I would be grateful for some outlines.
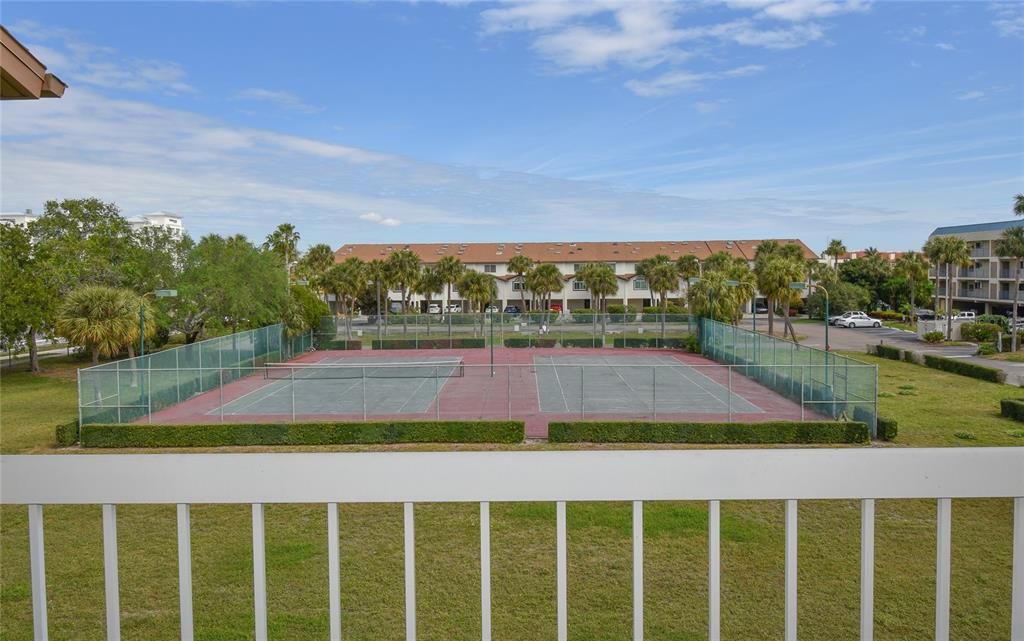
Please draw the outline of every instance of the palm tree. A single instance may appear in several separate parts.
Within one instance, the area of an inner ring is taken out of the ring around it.
[[[823,254],[832,258],[832,266],[835,267],[838,263],[838,259],[847,253],[847,248],[840,239],[832,239]]]
[[[1024,216],[1024,194],[1018,193],[1015,197],[1013,210],[1015,215],[1020,216]]]
[[[272,233],[267,236],[262,248],[266,251],[270,251],[281,256],[284,262],[286,272],[290,277],[291,271],[291,262],[297,258],[297,244],[300,239],[300,235],[292,224],[288,223],[282,223]]]
[[[67,339],[70,344],[83,346],[91,352],[92,364],[98,364],[100,356],[110,357],[118,353],[122,348],[138,339],[139,321],[139,297],[132,292],[109,287],[92,285],[73,290],[66,296],[58,311],[56,322],[57,334]],[[147,304],[144,314],[149,316],[146,326],[152,328],[152,313]]]
[[[356,257],[350,257],[341,263],[334,265],[327,273],[325,277],[326,285],[342,306],[342,312],[346,318],[346,337],[351,340],[351,317],[355,302],[366,290],[367,284],[366,264],[360,259]]]
[[[930,264],[934,266],[935,272],[935,291],[934,293],[936,312],[938,312],[939,294],[939,287],[941,275],[940,269],[942,260],[941,259],[942,237],[930,237],[922,248],[922,252]]]
[[[689,292],[689,279],[699,277],[702,272],[702,266],[699,260],[696,256],[691,254],[680,257],[676,262],[676,266],[679,277],[687,284],[687,296]]]
[[[916,295],[919,283],[928,280],[928,262],[924,259],[922,255],[916,252],[908,252],[899,257],[894,266],[894,273],[907,279],[910,289],[911,321],[916,320]]]
[[[423,269],[413,287],[414,292],[424,297],[429,305],[434,294],[444,290],[445,283],[437,268],[428,266]],[[427,319],[427,333],[429,336],[430,330],[430,322],[431,318],[428,314]]]
[[[451,293],[453,284],[457,283],[465,271],[465,267],[457,256],[444,256],[438,262],[435,269],[436,273],[446,288],[446,293],[444,313],[448,315],[451,302]]]
[[[385,261],[378,259],[373,259],[366,264],[366,276],[369,282],[373,283],[376,289],[376,309],[378,332],[379,338],[386,323],[388,311],[388,306],[385,301],[382,312],[382,306],[381,293],[382,287],[386,293],[391,284],[390,277],[390,272]],[[382,313],[384,322],[382,322]]]
[[[880,258],[880,252],[877,248],[873,247],[868,247],[863,254],[863,258],[867,259]]]
[[[323,287],[323,276],[335,262],[334,251],[326,244],[316,244],[307,251],[297,265],[297,273],[302,277],[308,280],[313,288],[319,290],[326,300],[326,291]]]
[[[757,257],[755,261],[755,272],[757,280],[757,288],[768,298],[769,328],[769,335],[773,335],[774,311],[775,304],[782,302],[784,318],[784,339],[788,332],[795,342],[795,335],[789,317],[789,309],[793,291],[790,286],[794,282],[803,281],[804,267],[802,260],[798,261],[774,249],[770,249],[763,255],[759,248]]]
[[[947,341],[951,339],[952,317],[952,295],[955,283],[954,282],[955,274],[957,269],[971,264],[971,253],[966,241],[956,236],[944,236],[939,238],[939,259],[946,265],[947,271],[946,304],[947,329],[946,334]]]
[[[1014,289],[1011,332],[1011,350],[1015,352],[1018,347],[1017,331],[1018,303],[1021,278],[1021,262],[1024,258],[1024,226],[1014,226],[1004,230],[996,245],[996,253],[1000,256],[1008,257],[1013,259]]]
[[[540,297],[540,307],[545,310],[549,308],[551,293],[561,292],[564,286],[563,276],[555,264],[547,263],[538,265],[526,275],[526,286],[535,295]]]
[[[518,254],[510,258],[506,269],[516,275],[516,282],[520,282],[521,304],[521,312],[526,312],[525,293],[526,289],[526,275],[530,273],[534,267],[534,261],[526,255]]]
[[[692,312],[702,317],[723,321],[733,321],[739,304],[745,300],[738,295],[735,288],[728,287],[727,281],[728,277],[726,272],[722,270],[707,271],[688,291],[688,298]]]
[[[755,297],[757,290],[757,278],[745,260],[739,260],[724,274],[728,279],[736,281],[736,285],[731,288],[733,307],[732,321],[735,325],[742,318],[744,305]]]
[[[473,270],[467,270],[459,280],[458,289],[462,296],[470,302],[471,308],[474,304],[479,308],[481,315],[480,331],[482,336],[484,329],[484,308],[497,297],[497,288],[494,278],[488,274]]]
[[[402,311],[407,313],[409,302],[408,296],[411,285],[416,282],[419,275],[421,264],[420,258],[408,248],[393,253],[388,257],[387,262],[390,272],[390,277],[393,283],[399,287],[401,294]]]
[[[668,294],[673,291],[677,291],[679,287],[679,274],[675,263],[669,261],[665,262],[657,262],[645,267],[645,276],[651,290],[661,294],[662,307],[661,322],[661,339],[665,339],[665,326],[668,307]]]
[[[618,281],[612,266],[602,263],[591,263],[586,265],[584,269],[577,273],[577,278],[584,282],[592,297],[592,301],[596,298],[598,302],[598,307],[597,311],[601,311],[602,337],[606,332],[606,321],[607,297],[618,292]]]

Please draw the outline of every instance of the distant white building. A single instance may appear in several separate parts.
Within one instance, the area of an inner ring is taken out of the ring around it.
[[[128,223],[134,231],[135,230],[150,227],[154,227],[168,230],[176,237],[182,237],[185,231],[181,216],[169,212],[159,211],[153,213],[127,218]]]
[[[26,209],[24,213],[0,213],[0,224],[25,228],[27,228],[28,224],[38,219],[38,216],[34,215],[31,209]]]

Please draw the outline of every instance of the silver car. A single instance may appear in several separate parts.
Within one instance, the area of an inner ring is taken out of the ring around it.
[[[836,321],[835,325],[841,327],[849,328],[864,327],[870,327],[879,328],[883,325],[879,319],[875,319],[862,312],[849,312],[849,316],[845,316]]]

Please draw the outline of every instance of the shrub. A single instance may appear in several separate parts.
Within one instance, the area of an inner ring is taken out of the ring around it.
[[[603,347],[603,337],[599,336],[594,337],[579,338],[561,338],[558,342],[564,347]]]
[[[433,338],[409,339],[401,338],[399,339],[372,339],[372,349],[377,350],[414,349],[447,349],[470,348],[485,348],[485,338]]]
[[[700,343],[696,335],[688,335],[684,340],[684,344],[683,346],[686,351],[690,353],[701,353]]]
[[[999,324],[990,323],[972,322],[970,323],[964,323],[960,328],[961,336],[964,340],[976,342],[992,342],[997,340],[999,333],[1003,330]]]
[[[908,363],[915,364],[919,364],[917,360],[915,360],[915,352],[908,350],[903,350],[903,360]]]
[[[505,337],[503,346],[513,348],[526,348],[530,347],[551,348],[555,347],[558,339],[552,338],[535,338],[527,336],[528,337]]]
[[[1000,409],[1001,415],[1018,421],[1024,421],[1024,399],[1002,399],[1000,402]]]
[[[978,348],[978,354],[984,356],[992,355],[998,352],[994,343],[981,343]]]
[[[613,339],[613,347],[618,348],[683,348],[687,347],[687,342],[690,338],[667,338],[663,339],[653,336],[649,337],[643,336],[630,336],[626,337],[617,337]]]
[[[315,445],[340,444],[431,443],[517,443],[525,440],[524,423],[520,421],[382,421],[384,422],[328,423],[165,425],[85,425],[82,431],[82,447],[209,447],[255,445]]]
[[[607,312],[610,314],[633,314],[637,312],[632,307],[627,305],[625,306],[621,304],[607,304]]]
[[[976,440],[977,437],[974,433],[965,431],[958,431],[953,434],[956,438],[964,440]]]
[[[999,325],[1003,332],[1008,332],[1010,328],[1010,321],[1006,316],[994,314],[984,314],[976,317],[976,322],[981,323]]]
[[[960,360],[951,359],[932,355],[924,354],[924,364],[929,367],[956,374],[996,383],[1005,383],[1005,372],[998,369],[978,365]]]
[[[901,360],[901,350],[898,348],[883,344],[874,345],[875,354],[880,357],[895,360]]]
[[[71,422],[60,424],[56,426],[56,443],[58,446],[65,447],[71,446],[77,443],[79,439],[79,428],[78,421],[76,420]]]
[[[886,310],[877,310],[870,313],[870,315],[882,320],[897,321],[903,320],[904,316],[902,313],[896,311]]]
[[[782,444],[787,443],[867,443],[869,439],[868,426],[862,422],[843,422],[821,421],[812,422],[782,421],[759,423],[705,423],[625,421],[617,422],[580,421],[576,422],[553,422],[549,424],[549,442],[636,443],[704,443],[713,444],[748,443]]]
[[[898,434],[898,424],[896,420],[890,417],[878,415],[876,419],[877,427],[876,435],[879,440],[886,441],[894,441]]]
[[[922,337],[925,342],[934,344],[943,342],[945,338],[944,332],[938,330],[934,330],[925,333]]]
[[[361,350],[363,345],[361,340],[357,339],[348,340],[340,339],[336,339],[334,340],[324,340],[320,341],[319,349],[332,350]]]

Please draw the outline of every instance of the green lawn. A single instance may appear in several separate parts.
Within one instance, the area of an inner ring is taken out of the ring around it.
[[[858,354],[858,358],[881,365],[882,412],[900,419],[899,445],[1024,444],[1005,433],[1017,424],[997,417],[994,401],[1015,389]],[[493,504],[492,513],[494,639],[516,641],[555,637],[555,521],[553,504]],[[622,503],[569,504],[569,636],[589,640],[628,638],[631,627],[631,558],[630,505]],[[783,626],[783,511],[781,502],[728,502],[722,505],[723,638],[749,640],[781,638]],[[706,508],[698,503],[648,503],[645,508],[646,635],[649,639],[701,640],[706,634]],[[421,639],[479,639],[478,511],[475,505],[424,504],[416,507],[417,584]],[[935,508],[933,501],[879,501],[876,525],[876,639],[896,641],[931,640],[934,614]],[[981,641],[1009,638],[1012,504],[1007,500],[957,500],[953,512],[952,638]],[[345,505],[341,510],[343,633],[347,639],[397,639],[403,636],[402,517],[399,505]],[[805,502],[800,504],[800,639],[827,641],[857,637],[859,514],[856,502]],[[328,630],[324,507],[271,505],[266,509],[270,631],[273,639],[325,638]],[[193,549],[197,639],[245,640],[252,635],[252,575],[249,507],[204,505],[193,508]],[[173,506],[124,506],[117,508],[123,639],[177,639],[176,544]],[[50,629],[52,639],[100,639],[104,624],[101,520],[99,507],[58,506],[45,509]],[[5,452],[44,450],[52,440],[52,425],[74,417],[73,377],[61,363],[49,377],[5,373],[1,382],[0,447]],[[0,639],[31,639],[26,512],[22,506],[0,508]],[[975,441],[957,440],[953,431],[974,431]]]

